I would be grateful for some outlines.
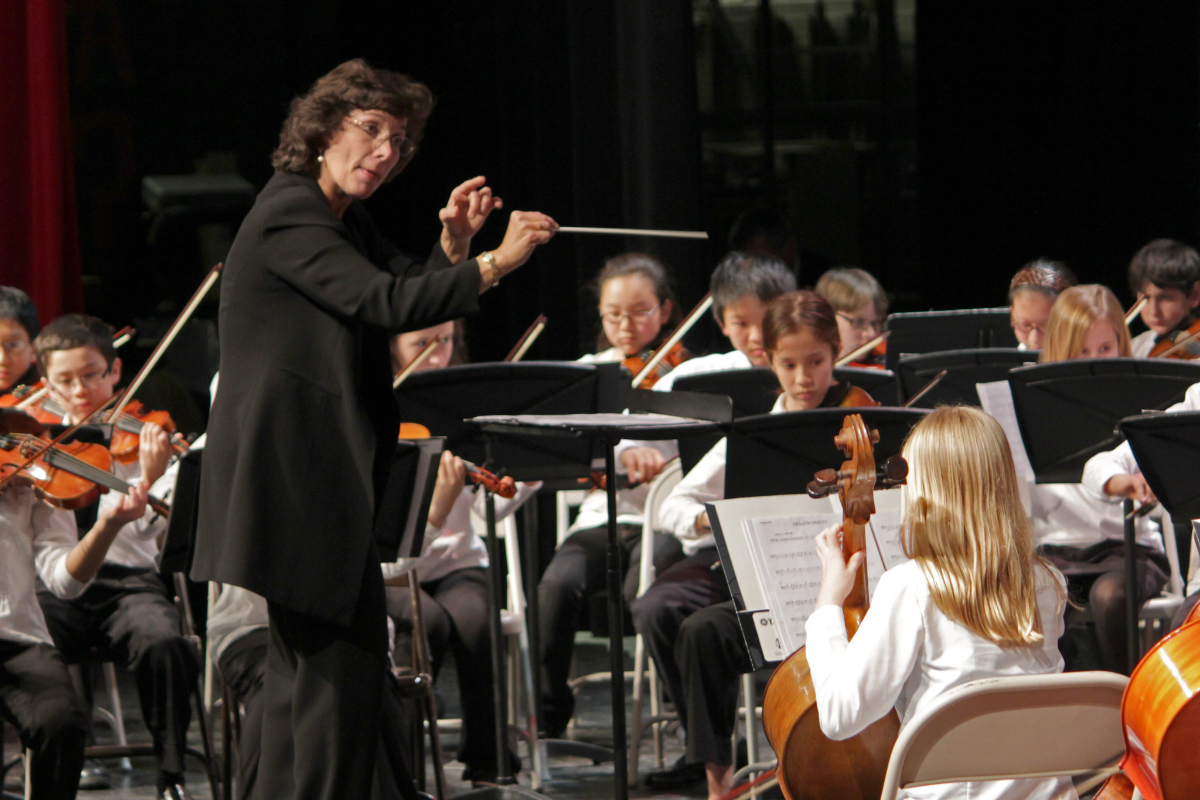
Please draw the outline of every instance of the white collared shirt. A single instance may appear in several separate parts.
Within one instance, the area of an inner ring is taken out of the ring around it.
[[[123,526],[106,554],[105,562],[131,568],[156,570],[159,551],[159,536],[164,533],[168,519],[147,507],[145,514],[140,518]],[[150,494],[170,504],[178,471],[178,461],[174,460],[164,473],[150,488]],[[140,463],[136,461],[129,464],[113,463],[112,473],[130,484],[139,479],[142,473]],[[124,495],[114,490],[100,497],[98,513],[118,505]]]
[[[79,541],[74,516],[69,512],[54,508],[39,500],[30,486],[11,486],[0,495],[0,638],[28,643],[53,643],[36,596],[38,577],[56,596],[67,599],[79,596],[87,586],[70,575],[66,563],[68,554]]]

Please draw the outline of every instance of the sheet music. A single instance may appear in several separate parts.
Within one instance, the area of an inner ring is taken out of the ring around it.
[[[742,519],[742,524],[756,575],[766,600],[774,635],[778,648],[773,648],[764,639],[765,628],[759,631],[763,650],[775,649],[786,654],[793,652],[806,644],[805,623],[815,607],[822,576],[821,564],[815,548],[815,536],[822,530],[843,520],[840,510],[827,513],[816,513]],[[866,537],[869,594],[873,594],[881,575],[886,569],[906,560],[900,541],[900,517],[898,508],[878,512],[871,518],[876,537],[868,526]]]
[[[1033,480],[1034,473],[1025,448],[1016,416],[1010,385],[1007,380],[975,384],[983,410],[995,419],[1001,426],[1009,442],[1018,476]]]

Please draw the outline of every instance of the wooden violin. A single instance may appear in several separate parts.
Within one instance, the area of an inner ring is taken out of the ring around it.
[[[646,351],[624,359],[623,366],[631,371],[634,376],[632,383],[633,388],[649,389],[664,375],[689,358],[690,354],[683,347],[681,341],[686,334],[712,305],[713,300],[710,293],[705,295],[699,303],[653,353]]]
[[[187,452],[189,448],[187,441],[179,434],[169,413],[165,411],[148,411],[138,400],[131,400],[112,421],[113,426],[112,439],[109,448],[117,462],[127,464],[138,461],[141,431],[146,423],[158,424],[168,435],[173,455],[178,456]],[[27,410],[41,421],[48,423],[59,422],[67,412],[51,397],[47,397]]]
[[[768,682],[763,699],[763,724],[768,740],[778,756],[776,776],[787,800],[876,800],[880,796],[890,755],[901,725],[895,710],[845,741],[831,741],[820,730],[815,692],[803,646],[779,665]],[[843,509],[842,550],[846,559],[865,548],[865,527],[875,510],[873,493],[877,484],[884,487],[902,484],[908,475],[907,463],[899,456],[890,457],[881,472],[877,472],[872,445],[878,442],[878,432],[867,428],[860,414],[846,416],[843,427],[833,440],[848,458],[837,470],[829,469],[818,472],[808,487],[809,495],[822,498],[836,490]],[[853,637],[870,605],[865,558],[843,607],[848,636]]]
[[[885,331],[859,347],[849,352],[835,361],[835,367],[841,367],[845,366],[859,368],[885,369],[887,346],[887,341],[890,331]]]
[[[1193,360],[1200,357],[1200,318],[1185,327],[1161,337],[1146,357],[1153,358],[1165,358],[1187,360]]]
[[[464,465],[467,476],[473,483],[484,486],[486,490],[506,499],[515,497],[517,490],[514,479],[509,476],[500,477],[489,471],[480,467],[465,459],[460,459]],[[419,423],[401,422],[398,440],[430,438],[431,434],[427,427]]]

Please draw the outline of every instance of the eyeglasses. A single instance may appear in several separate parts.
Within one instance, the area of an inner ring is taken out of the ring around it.
[[[837,311],[837,316],[846,321],[854,330],[859,332],[868,331],[882,331],[882,324],[879,320],[857,317],[852,317]]]
[[[1044,333],[1046,328],[1046,324],[1037,325],[1025,322],[1012,322],[1011,327],[1017,332],[1023,335],[1027,335],[1032,332],[1036,331],[1040,333]]]
[[[661,303],[648,310],[644,311],[633,311],[625,313],[612,311],[608,312],[603,312],[600,314],[601,318],[605,323],[613,325],[619,325],[624,319],[628,319],[632,324],[636,325],[644,323],[650,320],[655,313],[661,308]]]
[[[369,121],[361,121],[348,116],[344,120],[353,124],[372,140],[373,149],[377,149],[387,142],[391,145],[393,152],[398,153],[401,158],[405,158],[413,154],[417,148],[416,144],[401,134],[388,135],[381,132],[379,127],[376,123]]]
[[[53,380],[49,383],[59,392],[65,394],[71,392],[77,384],[83,389],[88,390],[95,388],[100,382],[110,374],[112,369],[111,365],[103,371],[93,370],[74,378]]]
[[[31,346],[29,341],[17,339],[0,342],[0,346],[4,351],[6,355],[14,355],[23,352]]]

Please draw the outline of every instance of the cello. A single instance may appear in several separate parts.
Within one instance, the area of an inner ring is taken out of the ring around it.
[[[768,682],[763,699],[763,728],[778,757],[776,776],[787,800],[875,800],[880,797],[890,755],[901,726],[895,710],[845,741],[830,740],[820,730],[815,692],[803,646],[779,665]],[[869,430],[859,414],[847,415],[841,432],[833,438],[847,458],[839,470],[828,469],[819,471],[807,488],[812,497],[825,497],[836,489],[843,511],[843,556],[847,559],[865,548],[865,527],[875,510],[873,492],[877,484],[885,487],[903,483],[907,475],[907,463],[898,455],[887,460],[882,474],[877,474],[872,445],[878,442],[878,432]],[[848,636],[853,637],[867,611],[869,600],[865,558],[843,607]]]

